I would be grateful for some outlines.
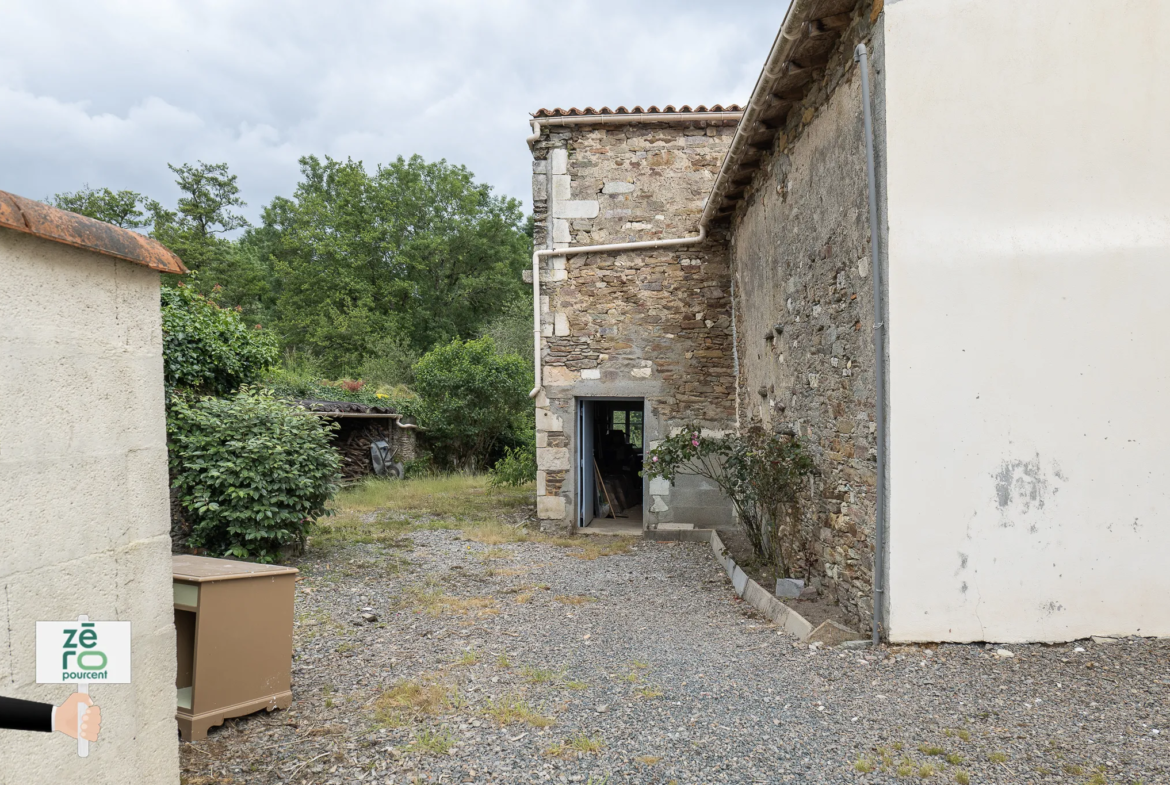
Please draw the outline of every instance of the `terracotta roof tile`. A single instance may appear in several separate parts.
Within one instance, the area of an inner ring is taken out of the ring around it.
[[[177,256],[159,242],[136,232],[2,191],[0,191],[0,226],[104,255],[143,265],[162,272],[184,274],[187,270]]]
[[[599,115],[698,113],[741,112],[742,108],[736,104],[720,105],[716,104],[709,107],[702,105],[693,106],[683,105],[676,107],[672,105],[666,105],[660,108],[652,105],[648,107],[636,106],[630,108],[619,106],[615,108],[603,107],[596,109],[589,107],[582,109],[574,107],[567,109],[558,108],[552,109],[543,108],[532,114],[534,118],[548,118]]]

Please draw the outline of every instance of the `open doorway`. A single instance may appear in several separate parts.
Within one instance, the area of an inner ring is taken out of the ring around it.
[[[583,399],[578,399],[578,449],[577,453],[578,501],[578,525],[608,532],[629,529],[641,533],[643,517],[644,399]]]

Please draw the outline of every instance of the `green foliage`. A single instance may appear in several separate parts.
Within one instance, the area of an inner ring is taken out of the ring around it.
[[[367,355],[360,369],[362,378],[374,384],[385,385],[411,384],[413,380],[413,365],[421,356],[402,336],[389,336],[373,344],[371,354]]]
[[[244,385],[255,381],[277,361],[278,350],[276,338],[258,326],[248,327],[238,310],[220,307],[213,298],[199,294],[192,286],[181,285],[162,290],[162,322],[165,384],[168,390],[183,388],[200,394],[225,395]]]
[[[489,485],[494,487],[501,486],[517,487],[535,481],[537,469],[535,443],[505,448],[504,457],[499,460],[489,472]]]
[[[414,365],[415,391],[419,397],[412,410],[427,429],[427,440],[440,464],[472,468],[485,465],[494,448],[514,429],[518,417],[531,406],[527,397],[528,368],[518,356],[497,354],[492,338],[486,337],[465,342],[457,339],[429,351]]]
[[[179,395],[172,400],[168,429],[172,486],[178,494],[185,521],[191,528],[188,545],[207,549],[209,553],[265,562],[276,560],[283,545],[303,543],[307,531],[317,517],[327,514],[326,503],[335,491],[341,462],[329,442],[331,425],[261,391],[246,387],[229,398],[206,397],[194,402]]]
[[[301,158],[302,179],[292,199],[278,197],[264,212],[264,234],[256,233],[256,242],[264,242],[272,262],[275,310],[287,346],[316,356],[327,376],[351,375],[373,358],[386,361],[376,371],[390,382],[402,382],[403,357],[421,355],[439,343],[475,336],[506,302],[530,300],[520,274],[527,264],[531,240],[525,233],[518,201],[493,196],[489,186],[476,183],[464,167],[403,158],[369,173],[360,162]]]
[[[533,334],[533,311],[531,297],[515,299],[503,305],[500,313],[489,321],[481,331],[481,336],[491,337],[500,353],[514,354],[524,359],[531,367],[533,360],[534,339]]]
[[[60,193],[46,201],[59,208],[125,228],[136,229],[150,225],[151,219],[147,217],[162,208],[157,203],[144,197],[140,194],[129,190],[113,191],[108,188],[93,189],[86,185],[77,191]]]
[[[783,569],[786,577],[794,577],[792,569],[805,551],[798,522],[790,509],[797,501],[802,480],[816,470],[796,436],[777,436],[755,426],[740,434],[707,437],[696,424],[687,429],[671,436],[650,452],[646,464],[647,477],[665,478],[673,484],[678,474],[698,475],[714,482],[735,506],[738,519],[758,557],[775,562]]]

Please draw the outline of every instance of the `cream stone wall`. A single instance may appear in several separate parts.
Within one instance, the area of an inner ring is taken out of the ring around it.
[[[1107,3],[1089,0],[900,0],[885,5],[889,236],[890,478],[890,638],[894,640],[1069,640],[1096,634],[1169,635],[1170,471],[1170,347],[1165,332],[1170,266],[1170,158],[1166,152],[1170,97],[1164,76],[1170,72],[1170,4],[1160,0]]]
[[[59,734],[0,731],[0,784],[73,783],[118,785],[179,782],[175,713],[175,642],[173,617],[158,275],[154,270],[0,228],[0,532],[0,695],[59,704],[74,690],[71,686],[35,684],[35,621],[72,619],[83,613],[95,620],[132,621],[132,685],[92,685],[91,698],[102,708],[102,730],[87,759],[77,757],[75,741]]]

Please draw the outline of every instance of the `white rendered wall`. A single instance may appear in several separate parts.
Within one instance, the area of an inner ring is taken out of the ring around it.
[[[60,733],[0,731],[0,785],[77,782],[86,784],[179,783],[175,718],[175,655],[158,272],[0,228],[0,513],[0,695],[59,704],[74,690],[71,686],[35,684],[35,621],[74,619],[83,612],[95,620],[132,621],[132,685],[92,685],[90,695],[102,710],[102,729],[86,760],[77,757],[76,742]]]
[[[1170,635],[1170,309],[1170,45],[1170,4],[1162,0],[895,0],[886,4],[889,254],[890,457],[889,634],[892,640],[1068,640],[1095,634]]]

